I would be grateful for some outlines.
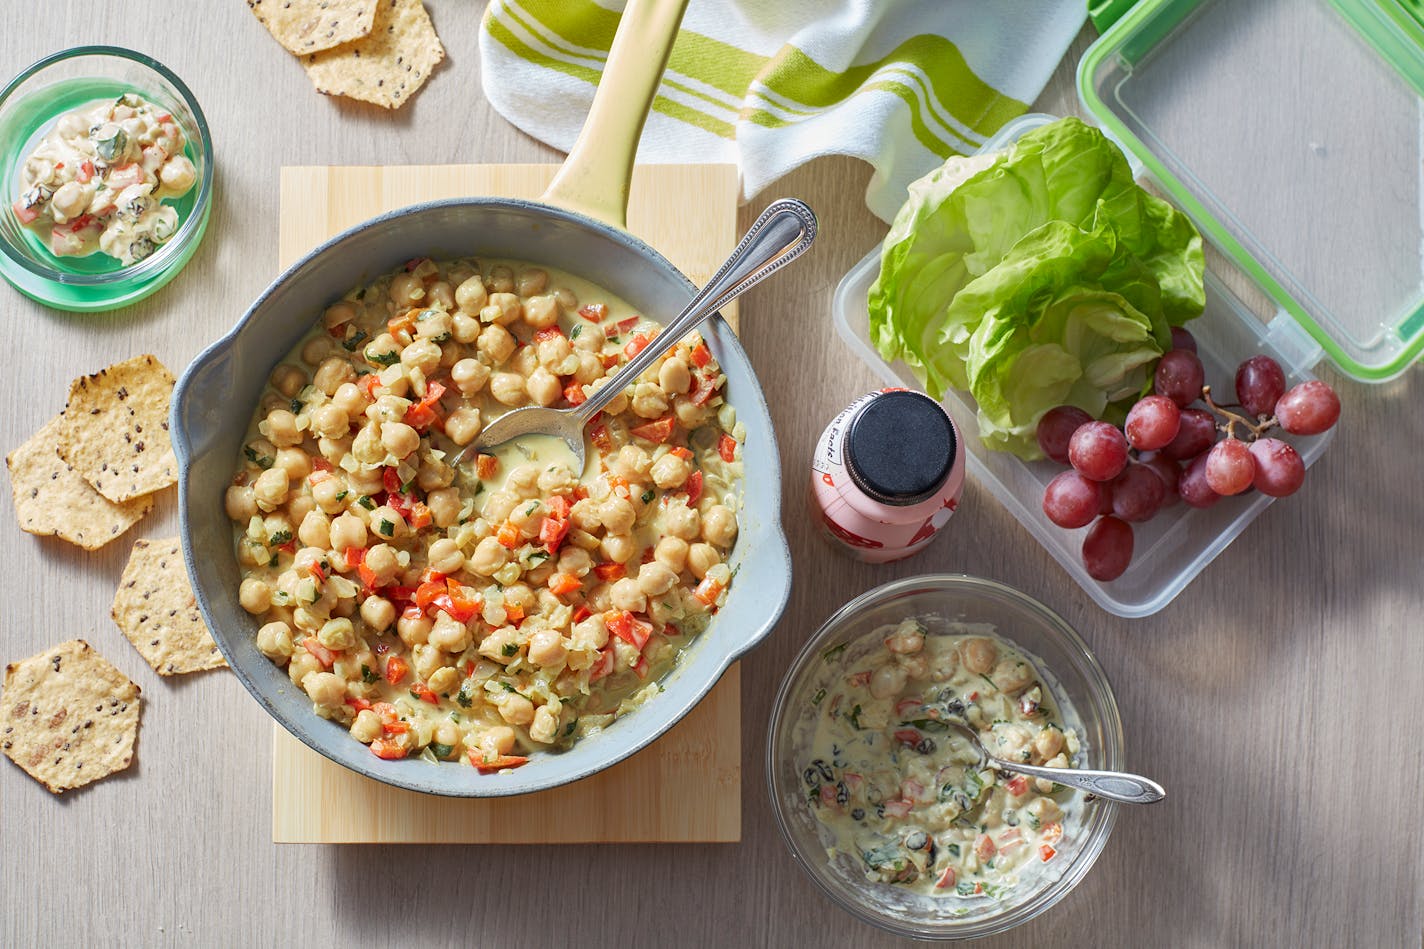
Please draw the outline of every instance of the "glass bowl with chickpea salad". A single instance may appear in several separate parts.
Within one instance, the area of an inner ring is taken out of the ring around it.
[[[0,193],[0,274],[25,295],[59,309],[86,312],[110,310],[139,301],[170,281],[192,257],[202,239],[210,213],[213,182],[212,146],[204,113],[188,88],[171,70],[144,54],[118,47],[86,46],[57,52],[29,66],[0,90]]]
[[[532,755],[571,747],[661,694],[661,682],[725,604],[733,581],[730,558],[737,538],[744,430],[723,393],[727,377],[699,333],[687,337],[620,393],[590,427],[588,461],[580,471],[561,439],[530,435],[476,456],[463,475],[446,462],[492,419],[523,405],[579,405],[656,335],[660,327],[617,297],[565,272],[508,260],[416,258],[331,302],[310,332],[270,374],[224,497],[242,576],[237,599],[258,624],[254,645],[309,698],[313,714],[339,725],[378,758],[471,769],[494,780],[527,764]]]
[[[834,902],[866,922],[898,934],[929,939],[971,938],[1004,931],[1046,912],[1081,880],[1104,847],[1115,820],[1115,806],[1058,785],[985,769],[963,739],[939,722],[950,718],[970,725],[993,755],[1056,767],[1120,768],[1123,753],[1121,724],[1107,679],[1082,640],[1060,617],[1027,596],[996,582],[960,575],[927,575],[888,583],[856,598],[837,611],[808,641],[784,678],[773,707],[766,766],[777,825],[800,866]]]

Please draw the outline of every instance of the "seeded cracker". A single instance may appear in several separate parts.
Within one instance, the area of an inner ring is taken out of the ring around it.
[[[227,665],[204,623],[188,579],[178,539],[160,540],[141,539],[135,542],[112,605],[111,615],[121,630],[159,675],[169,676],[222,667]]]
[[[25,660],[7,665],[0,705],[0,751],[55,794],[82,786],[129,767],[139,724],[140,688],[82,640],[72,640]]]
[[[314,53],[368,36],[372,29],[378,0],[247,0],[249,7],[257,18],[286,49],[297,55]]]
[[[102,495],[115,503],[155,492],[176,482],[177,463],[168,434],[168,412],[175,377],[153,356],[144,355],[119,363],[97,373],[73,380],[60,431],[59,453]]]
[[[428,15],[420,0],[381,0],[371,34],[367,37],[335,48],[303,57],[303,65],[318,91],[327,95],[341,95],[373,103],[391,109],[400,107],[422,86],[445,53]]]
[[[57,536],[87,550],[96,550],[125,532],[152,509],[154,501],[149,495],[117,505],[103,497],[60,456],[56,448],[62,423],[62,414],[50,420],[26,442],[6,456],[17,518],[22,530],[40,536]]]

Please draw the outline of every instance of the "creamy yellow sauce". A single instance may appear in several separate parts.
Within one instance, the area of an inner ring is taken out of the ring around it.
[[[1005,898],[1039,867],[1054,862],[1078,805],[1078,793],[1047,781],[983,769],[967,738],[941,724],[946,720],[962,721],[977,730],[986,748],[995,756],[1051,767],[1072,767],[1079,744],[1039,671],[1021,651],[988,628],[957,625],[952,635],[931,635],[919,620],[912,618],[879,631],[884,645],[852,662],[814,700],[819,711],[808,759],[802,763],[805,789],[816,817],[832,833],[831,859],[846,855],[861,866],[868,881],[899,885],[929,896]],[[835,648],[827,652],[828,662],[841,660]]]

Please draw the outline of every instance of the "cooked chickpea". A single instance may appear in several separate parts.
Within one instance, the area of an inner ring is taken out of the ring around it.
[[[440,668],[448,665],[449,656],[436,646],[429,644],[417,644],[411,648],[411,666],[418,680],[426,680]]]
[[[536,484],[538,491],[545,495],[563,494],[572,490],[577,486],[578,480],[574,472],[564,465],[555,463],[551,464],[540,470]]]
[[[624,446],[607,461],[611,473],[630,482],[639,482],[647,479],[652,465],[651,456],[642,448],[632,444]]]
[[[402,350],[400,356],[401,365],[408,370],[418,369],[427,376],[431,375],[439,366],[442,354],[439,345],[431,340],[425,339],[420,339],[413,342]]]
[[[689,549],[688,543],[680,538],[666,536],[659,539],[654,549],[654,558],[656,562],[661,564],[676,574],[681,572],[685,567]]]
[[[288,502],[287,509],[288,517],[298,524],[309,513],[316,508],[315,502],[309,494],[297,494]]]
[[[560,551],[557,564],[558,572],[578,577],[583,577],[593,568],[592,558],[587,551],[577,547],[567,546]]]
[[[515,284],[513,272],[508,266],[499,265],[492,268],[486,284],[493,292],[511,293],[515,288]]]
[[[430,341],[438,344],[447,341],[452,335],[453,323],[449,314],[437,309],[423,311],[415,324],[416,335],[419,339]]]
[[[290,625],[281,621],[274,621],[263,625],[258,631],[256,641],[258,649],[270,659],[284,661],[292,656],[294,650]]]
[[[303,346],[301,353],[301,358],[307,365],[315,367],[330,354],[334,340],[323,334],[307,341]]]
[[[531,701],[518,693],[505,693],[502,699],[498,700],[500,716],[511,725],[527,725],[532,722],[534,715],[534,707]]]
[[[529,660],[537,665],[544,666],[556,665],[564,661],[567,651],[559,632],[554,629],[540,628],[530,636],[527,653]]]
[[[427,686],[438,695],[447,695],[457,690],[460,682],[460,673],[456,668],[449,666],[444,666],[432,673],[427,682]],[[441,744],[454,745],[456,741],[440,741]],[[447,724],[454,731],[453,723],[444,723],[439,727],[444,728]]]
[[[313,510],[305,515],[298,529],[298,538],[302,544],[309,547],[328,548],[330,543],[329,531],[330,525],[330,518],[320,510]]]
[[[529,396],[536,404],[547,407],[552,405],[560,399],[562,392],[558,377],[541,365],[533,370],[526,382],[526,389]]]
[[[343,438],[349,431],[350,417],[344,409],[332,403],[319,407],[312,415],[312,427],[319,435],[333,439]]]
[[[666,396],[662,389],[655,383],[640,382],[635,385],[630,404],[634,413],[644,418],[651,419],[659,418],[668,412],[668,404]]]
[[[313,383],[320,391],[329,397],[334,395],[341,385],[348,383],[353,383],[356,377],[355,369],[346,358],[332,356],[321,363],[314,376]]]
[[[980,675],[985,675],[992,670],[997,660],[998,654],[998,648],[990,639],[980,637],[964,640],[960,645],[959,650],[962,664],[969,672]]]
[[[445,434],[458,445],[463,446],[472,442],[479,434],[483,427],[482,421],[479,409],[471,407],[462,407],[454,410],[445,418]]]
[[[389,300],[398,307],[407,308],[414,307],[425,297],[426,293],[423,281],[411,273],[398,273],[391,279],[388,290]]]
[[[490,393],[500,403],[508,406],[515,407],[523,405],[527,400],[528,394],[523,378],[516,373],[496,372],[491,377],[489,384]]]
[[[508,518],[509,522],[518,527],[522,535],[527,539],[534,538],[538,533],[548,509],[539,499],[535,498],[519,504],[512,510]]]
[[[508,326],[521,316],[523,311],[523,303],[516,295],[506,292],[497,292],[490,294],[488,304],[480,311],[480,317],[482,321],[502,326]]]
[[[702,515],[702,536],[707,542],[723,548],[731,547],[737,535],[737,524],[734,512],[724,505],[715,504]]]
[[[605,536],[600,543],[600,550],[607,559],[614,562],[625,563],[632,559],[638,549],[638,545],[631,535],[612,533]]]
[[[907,673],[897,665],[888,663],[878,667],[871,676],[869,687],[872,695],[877,698],[887,698],[899,695],[906,685],[907,679]]]
[[[410,647],[427,643],[433,624],[432,620],[425,616],[413,617],[408,617],[403,614],[396,621],[397,634],[403,643]]]
[[[681,486],[691,474],[691,465],[687,460],[673,453],[669,453],[664,455],[651,465],[650,475],[654,484],[665,490],[671,489]]]
[[[647,606],[646,595],[640,588],[638,581],[632,578],[624,577],[614,583],[610,592],[610,600],[615,608],[632,612],[644,612]]]
[[[378,632],[383,632],[391,626],[396,617],[396,611],[392,602],[384,597],[370,595],[362,602],[360,608],[360,616],[367,625]]]
[[[360,387],[353,383],[345,383],[338,388],[332,397],[331,405],[346,412],[349,419],[360,416],[364,411],[368,402],[365,394]]]
[[[508,754],[514,748],[516,737],[515,732],[506,726],[499,725],[487,728],[479,737],[477,744],[482,753],[490,757]]]
[[[420,465],[417,475],[417,483],[421,489],[430,492],[450,486],[454,482],[455,472],[452,466],[429,455]]]
[[[330,547],[340,553],[344,553],[347,549],[365,547],[367,542],[367,529],[365,523],[358,517],[348,513],[335,518],[329,529]]]
[[[491,374],[489,367],[477,359],[473,358],[466,358],[460,360],[453,365],[451,371],[452,380],[463,395],[468,397],[473,396],[483,389],[489,380]]]
[[[464,566],[465,558],[458,545],[452,538],[440,538],[433,542],[428,551],[427,557],[430,568],[448,576],[456,573]]]
[[[289,363],[285,363],[278,366],[273,372],[270,378],[271,385],[286,398],[294,398],[307,383],[307,373],[299,367]]]
[[[488,302],[488,294],[484,284],[479,276],[475,275],[459,284],[455,291],[455,302],[460,311],[467,314],[478,314]]]
[[[297,428],[296,417],[292,412],[286,409],[275,409],[269,413],[266,419],[267,438],[278,448],[299,445],[303,439],[303,435]]]
[[[383,425],[381,431],[381,442],[390,454],[399,459],[404,459],[417,449],[420,444],[420,435],[414,428],[407,424],[400,422],[388,422]]]
[[[428,494],[426,502],[431,512],[433,521],[436,526],[442,528],[449,528],[457,523],[462,505],[458,489],[450,487],[432,491]]]
[[[478,543],[475,550],[469,559],[467,566],[473,572],[481,576],[489,577],[506,564],[508,557],[508,551],[499,543],[497,539],[491,536],[483,539]]]
[[[920,652],[924,644],[924,632],[916,625],[908,623],[901,623],[885,641],[886,648],[891,652],[902,655],[908,655]]]
[[[248,486],[234,485],[227,489],[224,500],[226,513],[229,518],[240,523],[244,523],[250,520],[258,511],[252,487]]]
[[[376,586],[385,586],[393,583],[400,568],[399,563],[395,549],[388,544],[380,543],[370,548],[365,555],[364,564],[374,576],[376,581]]]
[[[353,648],[356,644],[356,636],[353,623],[348,618],[333,618],[321,626],[317,637],[319,642],[330,649],[337,650],[347,650]]]
[[[649,597],[655,597],[666,593],[676,585],[678,578],[677,572],[656,560],[642,565],[637,576],[637,584],[642,593]]]
[[[428,638],[429,644],[448,653],[460,653],[471,646],[472,638],[469,629],[443,612],[438,612]]]
[[[388,540],[397,540],[406,536],[407,530],[407,525],[404,517],[392,507],[385,505],[375,508],[371,513],[370,522],[371,530],[377,535]]]
[[[560,307],[556,298],[550,294],[541,296],[533,296],[526,300],[523,307],[523,315],[525,323],[536,329],[541,329],[557,325],[560,314]]]
[[[311,457],[301,448],[282,448],[277,451],[273,468],[280,469],[285,472],[290,481],[297,481],[307,477],[312,471]]]
[[[259,476],[253,486],[253,495],[257,506],[264,511],[273,511],[287,500],[289,488],[288,476],[284,470],[274,465]]]
[[[990,675],[991,680],[1005,693],[1012,693],[1020,691],[1027,687],[1034,679],[1033,668],[1026,662],[1006,658],[995,665],[993,671]]]
[[[368,745],[383,734],[383,725],[379,716],[373,711],[369,709],[364,709],[358,712],[350,727],[350,734],[359,741]]]
[[[558,375],[566,375],[578,366],[576,361],[568,365],[569,371],[565,371],[565,363],[572,354],[571,344],[567,338],[559,334],[555,334],[548,338],[538,341],[536,347],[538,362]]]
[[[1041,760],[1048,760],[1055,757],[1064,749],[1064,736],[1061,731],[1051,728],[1044,728],[1032,741],[1033,749]]]
[[[307,651],[303,650],[295,650],[288,663],[288,672],[290,680],[294,683],[300,685],[307,676],[320,672],[322,667],[319,661]]]
[[[658,382],[660,387],[665,393],[678,394],[684,394],[688,392],[691,386],[691,378],[688,364],[680,357],[670,357],[664,361],[658,372]]]
[[[481,331],[477,340],[477,350],[488,357],[493,365],[498,366],[505,362],[515,350],[516,342],[514,338],[504,327],[497,324],[490,324]]]
[[[701,516],[698,511],[681,502],[674,502],[666,505],[661,512],[664,534],[688,541],[694,541],[700,536],[701,526]]]
[[[636,519],[636,512],[632,504],[629,500],[613,495],[601,503],[598,510],[600,520],[610,533],[617,534],[623,534],[631,531]]]
[[[318,672],[306,676],[300,684],[316,705],[324,709],[335,709],[342,705],[346,696],[346,681],[331,672]]]
[[[693,576],[700,580],[704,578],[711,568],[721,562],[721,557],[715,547],[705,543],[694,543],[689,547],[687,555],[687,566]]]

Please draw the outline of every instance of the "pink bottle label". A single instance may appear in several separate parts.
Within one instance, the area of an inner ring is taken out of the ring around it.
[[[866,562],[885,563],[911,556],[926,547],[957,509],[964,482],[964,454],[957,427],[950,419],[955,435],[956,452],[949,474],[934,496],[916,504],[907,506],[888,505],[869,497],[855,484],[845,466],[842,451],[845,433],[857,414],[880,393],[904,390],[891,388],[868,394],[852,403],[829,424],[818,442],[812,465],[811,489],[815,512],[827,534],[853,556]]]

